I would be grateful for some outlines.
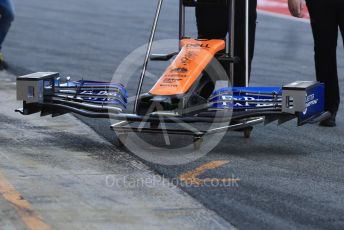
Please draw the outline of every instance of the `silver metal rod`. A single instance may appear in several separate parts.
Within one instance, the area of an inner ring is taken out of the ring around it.
[[[249,83],[249,58],[250,60],[249,53],[249,16],[249,0],[245,0],[245,86],[248,87]]]
[[[228,13],[227,16],[228,23],[227,27],[226,42],[226,50],[225,50],[228,55],[230,54],[230,33],[231,35],[230,31],[231,15],[231,0],[227,0],[226,2],[227,12]]]
[[[180,0],[179,17],[179,40],[182,40],[185,36],[185,7],[183,3],[183,0]],[[179,49],[181,49],[181,45],[179,42]]]
[[[138,112],[137,111],[138,101],[142,89],[143,83],[147,69],[148,64],[152,48],[154,39],[156,32],[157,27],[160,14],[163,2],[163,0],[159,0],[155,16],[153,24],[149,41],[145,58],[139,83],[136,95],[134,107],[134,113]]]
[[[234,57],[235,55],[235,12],[236,0],[231,0],[230,3],[231,4],[229,13],[231,18],[230,19],[230,57]],[[232,85],[234,85],[234,71],[235,65],[236,64],[232,63],[230,65],[230,80]]]

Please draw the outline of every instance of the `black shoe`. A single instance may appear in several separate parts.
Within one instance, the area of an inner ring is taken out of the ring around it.
[[[4,60],[2,53],[0,53],[0,71],[5,70],[9,69],[8,68],[8,65]]]
[[[331,112],[331,116],[328,119],[321,121],[319,125],[325,127],[335,127],[336,125],[336,116],[337,112]]]

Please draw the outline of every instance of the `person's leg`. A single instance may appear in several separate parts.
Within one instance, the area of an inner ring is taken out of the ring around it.
[[[227,32],[227,13],[226,6],[223,2],[222,4],[210,6],[211,5],[201,5],[196,7],[196,17],[198,32],[198,38],[203,39],[225,39]],[[204,3],[205,0],[199,0],[200,3]]]
[[[337,67],[337,63],[336,52],[338,36],[338,23],[335,4],[331,1],[325,0],[308,0],[307,3],[311,18],[311,23],[314,39],[315,60],[317,80],[325,84],[325,97],[326,110],[336,114],[340,102],[339,89]]]
[[[235,56],[240,57],[240,63],[236,64],[234,68],[234,81],[233,86],[245,86],[245,74],[246,70],[245,57],[245,15],[245,0],[237,0],[236,3],[235,39]],[[257,0],[249,0],[249,59],[249,76],[251,72],[251,64],[253,59],[255,46],[255,35],[256,31],[257,11],[256,12],[257,5]]]
[[[13,6],[10,0],[5,0],[1,2],[0,7],[0,53],[1,51],[2,45],[8,32],[12,22],[14,19],[14,11]]]
[[[210,6],[200,6],[196,8],[196,15],[199,38],[210,39],[219,38],[223,39],[226,35],[228,30],[228,17],[226,5],[222,4],[223,5],[208,7]],[[240,63],[236,64],[234,72],[235,77],[233,85],[238,86],[245,86],[245,14],[245,0],[238,0],[236,2],[235,13],[236,11],[235,24],[235,56],[237,56],[241,59]],[[257,0],[250,0],[249,10],[249,73],[251,70],[251,64],[254,54],[257,13],[256,9],[257,5]],[[200,3],[205,0],[199,0]]]
[[[339,8],[339,12],[343,12],[343,13],[340,13],[339,16],[339,26],[341,31],[343,43],[344,45],[344,5],[344,1],[341,1],[337,4],[341,5],[337,8]]]
[[[11,24],[14,19],[14,9],[11,0],[2,0],[0,3],[0,70],[7,69],[8,67],[7,63],[4,60],[4,58],[2,52],[2,46],[8,32],[10,28]]]
[[[341,23],[340,21],[341,24],[340,28],[342,36],[343,44],[344,46],[344,19],[342,19]],[[344,16],[342,17],[344,18]]]

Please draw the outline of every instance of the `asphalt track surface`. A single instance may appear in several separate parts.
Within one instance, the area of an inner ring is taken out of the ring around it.
[[[174,178],[199,166],[217,160],[230,162],[217,169],[206,171],[201,177],[226,178],[233,175],[241,180],[236,187],[182,187],[192,196],[240,229],[342,229],[344,225],[344,167],[344,140],[342,128],[344,124],[342,107],[338,115],[338,127],[331,129],[323,128],[313,125],[297,128],[294,121],[278,127],[274,124],[264,127],[259,125],[254,131],[251,139],[244,139],[240,133],[228,133],[216,148],[205,156],[191,163],[180,165],[166,166],[145,162],[153,169],[167,178]],[[129,1],[91,0],[78,1],[14,0],[16,4],[17,18],[6,42],[4,51],[14,73],[22,74],[37,71],[57,71],[77,79],[82,78],[87,79],[110,80],[117,67],[127,55],[147,41],[154,11],[155,1],[133,0]],[[281,85],[297,80],[314,80],[312,35],[308,24],[259,14],[257,32],[257,44],[252,76],[252,85]],[[175,38],[177,34],[177,3],[171,0],[166,2],[159,28],[158,39],[166,39]],[[82,119],[112,142],[115,138],[109,128],[110,121]],[[341,87],[343,86],[344,66],[343,46],[340,41],[338,55]],[[193,21],[191,16],[187,28],[192,28]],[[135,63],[139,66],[143,63]]]

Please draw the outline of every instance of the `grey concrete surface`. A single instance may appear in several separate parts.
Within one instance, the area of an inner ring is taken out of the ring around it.
[[[20,114],[13,113],[14,109],[21,106],[15,99],[15,86],[13,77],[0,72],[1,81],[0,90],[0,174],[7,179],[24,198],[52,229],[184,229],[234,229],[230,224],[213,212],[209,210],[164,178],[152,172],[149,168],[126,153],[119,150],[71,115],[67,115],[56,118],[47,117],[41,118],[37,115],[23,118]],[[26,229],[25,225],[16,211],[14,205],[7,202],[0,192],[0,229]]]
[[[273,125],[265,127],[260,126],[256,128],[250,140],[243,139],[240,134],[228,134],[217,148],[204,157],[190,164],[168,166],[146,163],[153,169],[168,178],[176,178],[181,174],[213,160],[229,160],[231,163],[219,169],[207,172],[202,176],[227,177],[233,174],[241,179],[238,188],[198,187],[183,189],[237,227],[243,229],[342,229],[344,225],[343,218],[344,214],[343,147],[343,110],[341,106],[338,116],[338,127],[331,129],[321,128],[315,125],[298,128],[293,121],[280,127]],[[17,18],[5,45],[5,53],[13,71],[24,73],[35,71],[56,71],[79,78],[110,80],[115,69],[128,54],[147,41],[155,1],[142,0],[120,1],[101,0],[97,1],[64,1],[28,0],[24,1],[14,0],[17,6]],[[297,80],[311,80],[315,77],[313,58],[312,35],[308,24],[262,15],[258,16],[257,45],[253,68],[252,85],[280,85]],[[160,23],[158,38],[175,38],[177,33],[176,17],[177,9],[175,0],[167,0]],[[89,119],[82,119],[88,124],[109,140],[114,141],[115,137],[109,129],[109,120],[99,121]],[[343,42],[339,42],[338,59],[340,75],[340,85],[343,89],[344,63]],[[190,16],[188,27],[193,34],[193,21]]]

